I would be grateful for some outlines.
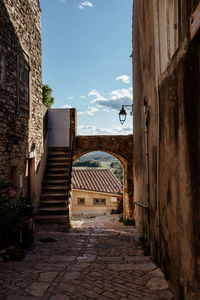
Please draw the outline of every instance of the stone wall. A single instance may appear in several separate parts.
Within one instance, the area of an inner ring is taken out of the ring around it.
[[[139,203],[135,207],[136,224],[145,237],[145,239],[155,261],[158,261],[175,290],[176,299],[199,299],[200,291],[200,241],[199,237],[200,227],[199,219],[200,213],[200,206],[199,202],[200,196],[200,150],[199,146],[200,136],[200,92],[199,88],[200,76],[200,51],[199,36],[190,42],[189,29],[190,16],[196,1],[182,1],[179,10],[179,46],[177,50],[163,73],[159,75],[156,71],[157,50],[155,24],[155,1],[135,1],[133,17],[133,65],[134,103],[134,200]],[[148,120],[144,109],[148,104],[150,107]]]
[[[2,0],[0,3],[0,134],[0,179],[9,179],[13,180],[14,186],[13,193],[19,195],[19,191],[25,195],[27,191],[27,178],[29,174],[28,159],[34,159],[34,164],[32,173],[36,177],[32,181],[37,181],[37,174],[39,170],[41,158],[43,154],[43,118],[46,112],[42,100],[41,54],[41,37],[40,18],[41,14],[39,0]],[[34,198],[35,191],[33,185],[31,193]]]
[[[123,136],[119,136],[103,135],[101,136],[77,136],[75,140],[73,159],[73,163],[80,157],[85,154],[94,151],[103,151],[113,155],[118,158],[123,166],[123,172],[124,180],[123,184],[124,192],[124,218],[132,218],[133,214],[133,154],[133,135]]]

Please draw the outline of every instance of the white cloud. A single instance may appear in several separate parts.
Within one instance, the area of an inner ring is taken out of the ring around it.
[[[81,135],[119,135],[119,133],[120,131],[120,135],[125,135],[132,134],[133,132],[133,130],[131,126],[122,127],[118,126],[119,127],[105,128],[98,128],[95,126],[78,126],[78,134]]]
[[[117,80],[121,80],[125,83],[129,84],[130,82],[130,77],[127,75],[123,75],[119,76],[115,79]]]
[[[72,96],[70,96],[66,99],[71,100],[75,98],[76,97]]]
[[[67,104],[66,104],[62,106],[60,107],[62,108],[72,108],[72,106]]]
[[[78,8],[82,9],[82,10],[86,8],[87,7],[93,7],[93,3],[87,0],[86,0],[82,2],[78,5]]]
[[[122,105],[131,105],[132,103],[132,87],[128,87],[130,88],[124,89],[113,90],[113,91],[109,93],[107,97],[103,96],[96,90],[92,90],[89,94],[89,96],[95,96],[95,97],[91,102],[92,104],[96,104],[98,108],[99,107],[105,107],[110,109],[119,111],[120,110]]]
[[[83,96],[80,96],[81,99],[85,99],[87,97]]]
[[[59,0],[60,3],[65,4],[66,4],[66,0]]]
[[[99,109],[98,108],[93,106],[89,106],[88,109],[90,110],[82,112],[78,112],[78,115],[87,115],[85,114],[90,115],[95,115],[93,114],[99,111]]]
[[[103,98],[97,90],[94,89],[90,91],[88,95],[91,96],[96,96],[98,98]]]

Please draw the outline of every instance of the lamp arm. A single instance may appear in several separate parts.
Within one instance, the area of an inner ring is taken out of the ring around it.
[[[130,108],[127,110],[133,110],[133,104],[129,105],[123,105],[124,108]]]

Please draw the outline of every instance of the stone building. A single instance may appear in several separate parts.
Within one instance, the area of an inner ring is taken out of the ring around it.
[[[200,224],[199,220],[200,212],[200,112],[199,108],[200,104],[200,38],[198,32],[194,37],[189,28],[196,25],[197,32],[199,26],[198,13],[200,9],[199,0],[152,0],[148,1],[142,0],[135,0],[133,6],[133,59],[134,109],[134,192],[136,224],[142,233],[154,259],[159,263],[176,291],[177,299],[200,299]]]
[[[0,180],[12,180],[13,184],[11,196],[16,197],[21,193],[24,195],[29,194],[36,204],[39,198],[41,181],[44,165],[43,160],[44,156],[45,134],[44,118],[46,111],[42,101],[41,49],[41,27],[40,20],[41,14],[40,5],[38,0],[1,0],[0,3]]]
[[[117,199],[119,196],[118,192],[122,190],[122,186],[119,180],[115,175],[110,169],[98,169],[94,168],[92,169],[77,169],[72,172],[72,188],[71,207],[71,211],[73,215],[87,214],[96,215],[105,213],[117,208],[118,203]]]

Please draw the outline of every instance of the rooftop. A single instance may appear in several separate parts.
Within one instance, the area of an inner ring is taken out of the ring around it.
[[[118,179],[110,169],[81,169],[77,170],[72,171],[72,187],[73,189],[77,189],[93,191],[107,193],[115,193],[121,190],[122,186],[119,180]]]

